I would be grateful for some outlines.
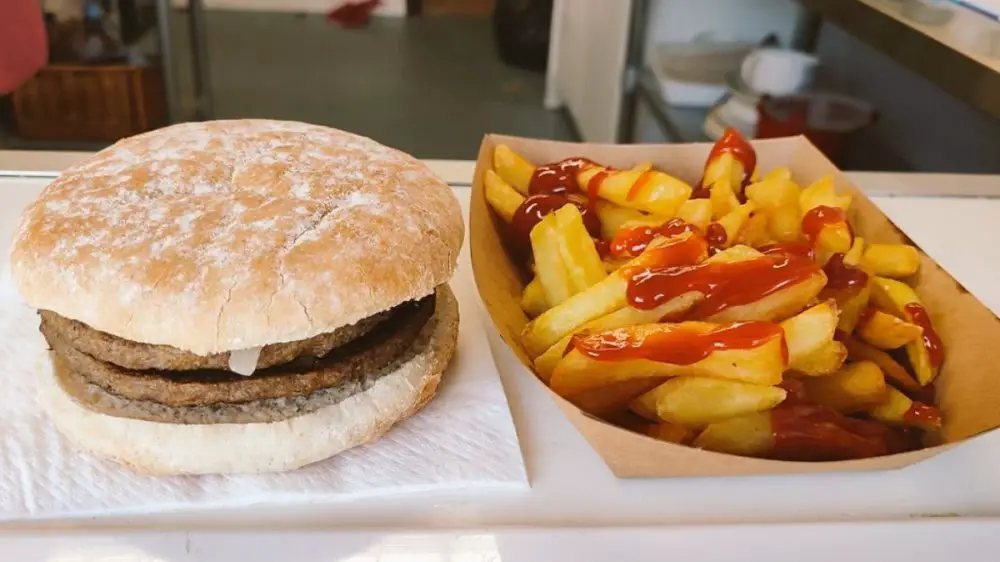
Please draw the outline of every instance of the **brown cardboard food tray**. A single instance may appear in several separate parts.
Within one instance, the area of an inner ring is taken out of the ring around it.
[[[945,345],[945,360],[935,384],[944,424],[934,446],[917,451],[863,460],[815,463],[765,460],[711,452],[658,440],[614,426],[583,412],[538,382],[619,478],[709,476],[883,470],[904,467],[939,454],[969,438],[1000,426],[1000,361],[994,360],[995,347],[1000,341],[1000,319],[922,251],[920,272],[910,281],[925,304]],[[711,144],[628,145],[581,144],[489,135],[482,142],[476,167],[470,211],[471,256],[477,288],[493,322],[507,344],[530,371],[530,362],[518,336],[528,320],[518,304],[524,283],[514,262],[505,252],[493,214],[484,197],[483,176],[490,167],[495,145],[506,144],[538,165],[573,156],[584,156],[608,166],[627,167],[648,159],[657,167],[693,184],[699,181]],[[753,141],[761,172],[785,165],[802,186],[828,174],[833,177],[838,193],[846,192],[855,195],[848,215],[858,235],[871,242],[895,243],[911,241],[825,157],[804,137]]]

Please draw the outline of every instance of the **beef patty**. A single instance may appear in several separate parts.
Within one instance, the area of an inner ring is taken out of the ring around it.
[[[214,369],[228,370],[230,352],[201,356],[171,346],[140,343],[119,338],[47,310],[39,310],[43,333],[50,334],[76,349],[97,359],[126,369],[139,370],[163,370],[172,371]],[[391,315],[394,310],[388,310],[347,326],[303,340],[267,345],[262,348],[257,365],[259,370],[287,363],[301,356],[322,357],[339,347],[366,334]]]
[[[383,321],[362,336],[345,343],[320,357],[302,355],[289,362],[259,370],[249,378],[221,369],[180,370],[132,370],[101,360],[63,338],[61,332],[53,328],[53,322],[42,322],[41,330],[53,351],[72,375],[80,378],[82,383],[96,386],[123,399],[145,401],[176,407],[242,403],[251,401],[305,396],[322,389],[333,387],[364,374],[380,370],[403,354],[434,312],[436,296],[432,296],[402,304],[388,311]]]

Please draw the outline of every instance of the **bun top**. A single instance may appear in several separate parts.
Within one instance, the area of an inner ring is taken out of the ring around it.
[[[22,215],[11,249],[11,277],[25,301],[34,308],[47,309],[126,340],[172,346],[201,355],[307,338],[355,322],[403,302],[428,295],[452,276],[465,232],[460,206],[449,186],[413,157],[364,137],[329,128],[293,122],[240,120],[180,124],[125,139],[62,173]]]

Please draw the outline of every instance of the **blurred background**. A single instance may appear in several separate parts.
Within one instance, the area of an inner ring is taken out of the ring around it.
[[[173,122],[214,118],[259,117],[307,121],[350,130],[424,158],[473,159],[484,132],[592,142],[692,142],[713,140],[728,126],[761,138],[805,133],[845,169],[1000,173],[1000,0],[436,0],[39,0],[46,19],[50,64],[0,101],[0,148],[93,150],[126,136]]]

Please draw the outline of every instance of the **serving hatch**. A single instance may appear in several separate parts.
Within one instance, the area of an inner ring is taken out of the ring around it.
[[[991,345],[1000,339],[1000,324],[996,316],[921,250],[918,272],[908,280],[924,303],[947,351],[936,380],[936,406],[941,410],[943,426],[927,438],[927,448],[865,459],[821,462],[795,462],[731,455],[667,442],[619,427],[585,412],[557,394],[539,380],[554,401],[618,477],[708,476],[879,470],[903,467],[941,453],[968,439],[1000,426],[1000,410],[994,407],[1000,397],[1000,368],[991,358]],[[613,168],[625,169],[644,161],[695,186],[700,181],[712,144],[610,145],[557,142],[487,134],[481,146],[475,172],[470,211],[470,245],[474,274],[479,293],[497,330],[522,363],[531,370],[533,364],[521,340],[521,331],[530,320],[519,305],[526,282],[522,269],[508,251],[495,216],[486,199],[484,182],[487,170],[492,169],[494,148],[504,144],[534,163],[548,163],[571,157],[584,157]],[[837,192],[854,196],[847,213],[856,235],[871,243],[914,243],[804,137],[754,141],[759,171],[787,166],[795,180],[804,186],[829,175]]]

